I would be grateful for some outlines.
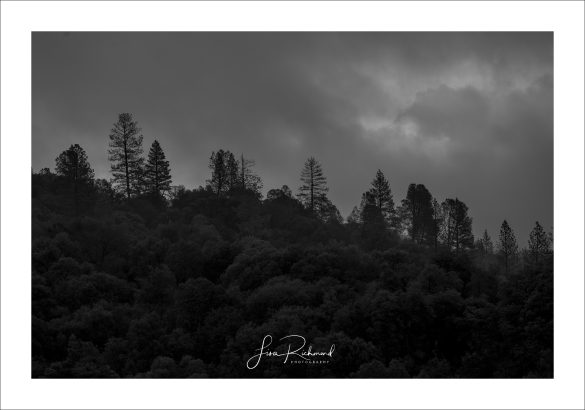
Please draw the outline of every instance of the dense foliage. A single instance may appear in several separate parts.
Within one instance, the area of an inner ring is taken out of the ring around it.
[[[211,189],[181,190],[168,205],[147,196],[120,202],[98,184],[83,196],[84,210],[77,213],[65,177],[33,173],[32,247],[32,348],[34,377],[521,377],[551,377],[553,340],[552,259],[543,257],[536,263],[523,262],[506,276],[496,258],[473,251],[461,253],[421,246],[388,234],[387,241],[371,241],[369,235],[381,234],[356,223],[343,224],[316,218],[295,199],[285,194],[262,201],[246,191],[219,198]],[[266,334],[302,334],[309,341],[335,343],[336,353],[330,366],[285,366],[273,360],[249,371],[244,364]]]

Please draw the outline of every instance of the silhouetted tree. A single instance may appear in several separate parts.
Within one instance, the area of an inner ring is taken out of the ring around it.
[[[493,243],[491,238],[486,229],[482,235],[480,239],[478,239],[479,249],[482,255],[482,257],[493,254],[494,249],[493,248]]]
[[[400,211],[403,227],[411,239],[419,244],[428,243],[433,238],[433,219],[432,196],[423,184],[413,184],[409,185],[406,197],[402,202]]]
[[[212,152],[210,159],[209,168],[211,169],[212,173],[211,179],[207,181],[213,192],[219,197],[229,189],[229,174],[226,166],[229,153],[221,149],[216,152]]]
[[[530,256],[534,262],[538,263],[542,258],[546,254],[550,253],[551,242],[548,234],[544,230],[538,221],[537,221],[533,229],[530,234],[528,242],[529,248],[529,252]]]
[[[285,197],[292,198],[292,191],[287,185],[283,185],[281,189]]]
[[[282,198],[292,198],[292,192],[288,186],[283,184],[282,188],[278,189],[273,189],[269,190],[267,194],[267,198],[268,200],[272,200]]]
[[[140,133],[137,123],[129,113],[122,113],[113,127],[109,136],[110,140],[108,153],[111,163],[111,170],[113,177],[113,185],[116,190],[120,192],[124,192],[127,198],[140,192],[143,181],[143,170],[142,145],[143,137]]]
[[[513,231],[506,220],[504,220],[501,226],[499,238],[499,254],[503,257],[504,261],[505,268],[505,272],[508,273],[511,266],[515,261],[518,252],[518,248],[515,236]]]
[[[492,258],[494,249],[492,240],[486,229],[482,235],[482,236],[476,240],[475,244],[475,248],[480,262],[484,269],[489,267],[489,262]],[[481,280],[476,277],[476,284]]]
[[[116,193],[112,186],[112,185],[108,180],[104,179],[96,179],[94,183],[95,188],[98,194],[99,194],[111,201],[112,200],[116,197]]]
[[[254,160],[246,159],[242,154],[240,158],[239,165],[239,181],[240,187],[244,190],[249,190],[254,192],[258,195],[260,195],[263,185],[261,178],[253,172],[252,168],[255,164]]]
[[[77,144],[74,144],[60,154],[56,159],[56,174],[68,178],[74,185],[76,189],[79,183],[91,183],[94,178],[94,172],[89,163],[84,149]]]
[[[363,203],[360,217],[361,225],[361,239],[366,249],[381,249],[385,247],[387,234],[385,223],[385,219],[381,209],[375,205],[375,201],[368,197]],[[367,192],[363,195],[367,197],[372,195],[371,193]]]
[[[457,255],[460,250],[471,248],[473,247],[474,240],[472,232],[472,219],[468,215],[468,206],[457,198],[453,199],[448,198],[443,202],[442,206],[445,214],[443,231],[444,235],[444,244],[450,249],[454,249]]]
[[[432,206],[432,238],[434,249],[437,250],[439,242],[439,239],[444,218],[443,209],[442,207],[436,199],[437,198],[433,198],[431,206]]]
[[[239,176],[239,166],[232,152],[227,151],[225,166],[227,175],[227,181],[228,191],[232,191],[239,186],[238,182]]]
[[[372,181],[370,190],[367,193],[369,194],[362,197],[362,201],[369,201],[380,210],[387,226],[390,227],[394,225],[395,215],[394,203],[390,187],[388,181],[382,172],[378,170],[373,181]]]
[[[146,164],[145,165],[145,183],[149,192],[159,195],[163,195],[169,193],[171,189],[171,185],[172,181],[170,173],[169,163],[166,159],[164,152],[158,141],[156,139],[150,148]]]
[[[94,180],[94,172],[89,163],[84,149],[77,144],[73,144],[56,158],[56,174],[65,177],[73,189],[73,200],[76,213],[79,209],[80,193],[81,187],[86,187],[93,184]]]
[[[354,206],[350,214],[347,218],[347,222],[350,223],[358,224],[361,223],[361,214],[360,209],[356,206]]]
[[[307,208],[313,212],[317,211],[326,204],[326,194],[328,190],[326,184],[326,180],[321,165],[314,157],[310,157],[306,161],[303,169],[301,173],[301,180],[302,184],[299,190],[298,198]]]
[[[343,218],[340,213],[338,209],[329,199],[325,197],[323,202],[318,210],[318,214],[321,219],[325,222],[332,222],[341,224],[343,222]]]

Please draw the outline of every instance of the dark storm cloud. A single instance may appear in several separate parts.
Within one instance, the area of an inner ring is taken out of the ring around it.
[[[476,233],[486,227],[495,238],[502,219],[507,218],[524,242],[536,218],[547,227],[552,227],[553,175],[553,128],[552,93],[553,53],[551,33],[100,33],[34,33],[33,38],[33,168],[53,166],[56,155],[73,142],[84,146],[98,177],[108,177],[107,147],[109,130],[119,112],[131,111],[142,126],[146,150],[155,137],[160,141],[172,165],[174,182],[191,188],[203,184],[209,173],[207,167],[210,151],[224,148],[253,157],[268,189],[286,184],[297,189],[299,172],[306,157],[313,154],[321,160],[330,184],[330,197],[347,216],[379,167],[390,179],[396,202],[403,198],[409,182],[424,183],[439,200],[457,195],[471,207]]]
[[[421,157],[419,161],[426,161],[426,181],[441,190],[444,195],[457,195],[471,205],[476,222],[483,222],[484,226],[497,228],[502,218],[506,218],[518,228],[523,239],[535,220],[548,221],[544,216],[549,216],[552,227],[553,187],[553,174],[552,137],[553,133],[552,80],[549,75],[538,79],[525,90],[516,90],[499,96],[489,92],[481,92],[471,87],[456,89],[444,86],[426,91],[418,95],[414,103],[398,116],[397,123],[415,129],[418,149],[413,151],[410,155]]]

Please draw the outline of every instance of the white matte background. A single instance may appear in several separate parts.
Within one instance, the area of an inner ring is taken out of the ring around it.
[[[584,408],[584,266],[583,195],[584,191],[583,16],[583,2],[349,2],[108,2],[1,2],[1,178],[1,240],[1,408],[8,408],[277,408],[474,408]],[[554,31],[555,61],[554,91],[555,99],[555,227],[555,378],[551,380],[247,380],[224,379],[190,380],[31,380],[30,314],[31,304],[30,190],[31,120],[31,31],[113,31]]]

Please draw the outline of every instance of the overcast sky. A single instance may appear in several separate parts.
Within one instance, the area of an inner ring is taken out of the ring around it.
[[[36,171],[43,167],[54,168],[54,158],[71,144],[78,143],[85,149],[97,177],[110,178],[107,156],[109,130],[120,112],[132,112],[142,129],[145,154],[155,138],[160,142],[172,167],[173,183],[192,188],[204,184],[209,175],[208,160],[212,151],[222,148],[255,159],[257,173],[263,178],[265,190],[286,185],[296,191],[304,160],[312,155],[320,160],[328,181],[330,198],[346,217],[380,168],[388,178],[397,204],[404,198],[409,183],[423,183],[439,201],[456,196],[469,206],[476,235],[486,227],[496,242],[501,222],[507,218],[523,247],[536,219],[549,231],[553,224],[553,33],[233,33],[34,33],[32,37],[32,167]]]

